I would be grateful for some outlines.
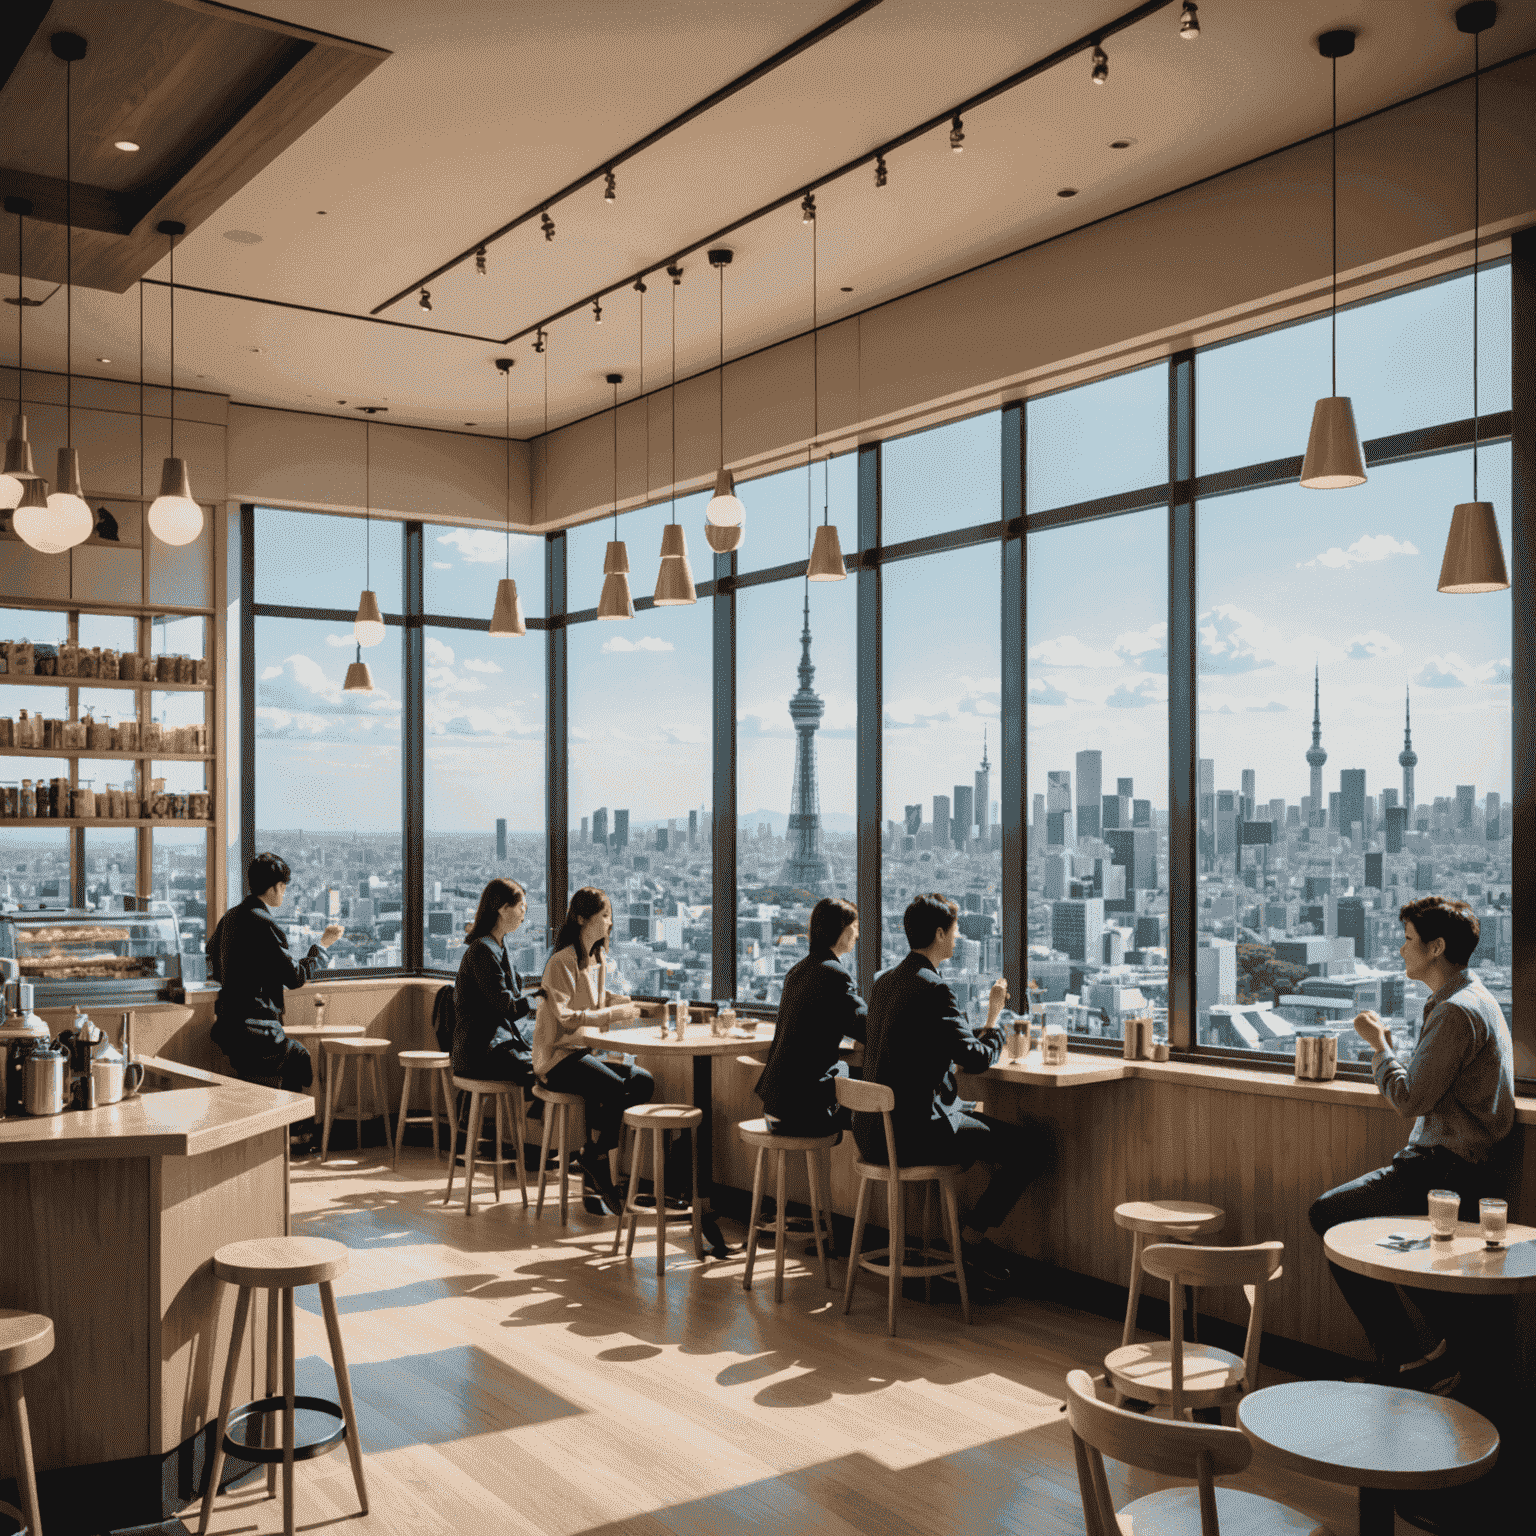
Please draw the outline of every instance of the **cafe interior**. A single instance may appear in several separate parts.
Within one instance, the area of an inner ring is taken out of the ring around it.
[[[0,1535],[293,1531],[1273,1533],[1495,1532],[1528,1526],[1536,1359],[1536,1001],[1536,948],[1523,905],[1536,891],[1536,2],[1433,0],[954,0],[503,4],[398,0],[15,0],[0,21],[0,403],[10,424],[0,485],[0,1381]],[[530,1042],[578,891],[603,891],[608,993],[635,1003],[576,1041],[654,1090],[624,1111],[608,1197],[586,1165],[598,1111],[581,1093],[460,1071],[453,1022],[482,888],[499,877],[525,898],[503,948]],[[954,921],[924,973],[947,985],[954,1068],[933,1090],[998,1123],[1010,1156],[899,1156],[907,1067],[883,1047],[922,896],[938,891]],[[870,1029],[827,1037],[841,1122],[810,1136],[776,1130],[757,1091],[804,963],[842,966]],[[314,1081],[250,1070],[216,1042],[221,918],[245,910],[298,966],[276,1006]],[[1436,1142],[1489,1061],[1498,1100],[1452,1188],[1320,1219],[1318,1197]],[[1439,895],[1473,916],[1478,947],[1423,960],[1401,907]],[[845,950],[817,951],[812,910],[828,897],[859,910]],[[1428,1041],[1481,1029],[1431,1092]],[[1388,1359],[1369,1313],[1387,1307],[1419,1342]],[[247,876],[266,852],[290,870],[274,908]]]

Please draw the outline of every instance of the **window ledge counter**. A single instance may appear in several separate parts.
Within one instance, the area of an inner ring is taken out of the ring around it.
[[[162,1519],[163,1494],[184,1480],[192,1458],[177,1455],[217,1412],[221,1357],[232,1328],[234,1295],[212,1276],[212,1253],[226,1243],[288,1231],[288,1126],[313,1112],[310,1098],[263,1087],[153,1057],[140,1095],[111,1107],[0,1121],[0,1208],[8,1217],[0,1252],[0,1295],[5,1305],[46,1314],[55,1324],[55,1352],[28,1373],[26,1387],[44,1512],[90,1529]],[[113,1519],[97,1526],[79,1502],[100,1496],[108,1489]],[[242,1401],[259,1395],[248,1358],[236,1388]],[[10,1436],[0,1447],[0,1476],[12,1476]],[[74,1470],[87,1467],[102,1474],[83,1478]]]

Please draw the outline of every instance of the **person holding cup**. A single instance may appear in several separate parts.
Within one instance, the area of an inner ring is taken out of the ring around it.
[[[1509,1169],[1515,1111],[1512,1039],[1500,1006],[1467,966],[1480,938],[1479,920],[1465,902],[1429,895],[1400,907],[1405,939],[1400,950],[1407,976],[1430,987],[1418,1043],[1406,1066],[1393,1054],[1391,1033],[1373,1011],[1355,1017],[1354,1030],[1373,1048],[1372,1073],[1381,1094],[1399,1115],[1415,1121],[1408,1142],[1388,1167],[1369,1172],[1320,1196],[1311,1207],[1309,1220],[1320,1237],[1337,1224],[1372,1216],[1426,1214],[1446,1191],[1458,1195],[1462,1219],[1477,1220],[1480,1197],[1503,1196]],[[1460,1362],[1451,1336],[1463,1330],[1460,1308],[1442,1292],[1413,1290],[1411,1299],[1439,1338],[1423,1340],[1394,1286],[1330,1265],[1337,1286],[1360,1322],[1378,1358],[1380,1382],[1446,1394],[1459,1382]]]

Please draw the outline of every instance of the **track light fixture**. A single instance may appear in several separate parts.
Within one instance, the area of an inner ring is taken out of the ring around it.
[[[533,351],[538,354],[543,354],[546,349],[547,334],[540,328],[536,333],[535,339],[533,343]]]
[[[632,290],[643,296],[648,291],[647,287],[642,278],[637,278],[632,286]]]
[[[611,204],[616,201],[616,174],[611,168],[605,172],[605,185],[604,198],[605,202]]]
[[[179,222],[167,220],[158,224],[158,231],[168,236],[170,246],[170,455],[163,461],[160,493],[148,508],[147,521],[151,532],[163,542],[173,545],[186,545],[198,537],[203,527],[203,510],[192,497],[187,462],[175,454],[175,378],[174,315],[175,307],[174,254],[176,237],[185,233],[185,226]]]
[[[1182,8],[1179,24],[1179,35],[1186,40],[1196,40],[1200,34],[1200,24],[1198,18],[1198,6],[1191,0],[1187,0]]]
[[[1109,62],[1107,56],[1101,46],[1095,45],[1092,56],[1091,80],[1094,84],[1103,85],[1107,83],[1109,70]]]
[[[592,304],[594,322],[600,326],[602,323],[602,310],[600,301],[595,297]]]
[[[963,152],[965,135],[963,128],[963,122],[960,114],[956,113],[953,117],[949,137],[949,145],[953,153],[958,154]]]
[[[487,275],[487,249],[482,244],[475,253],[475,267],[477,275],[483,277]]]
[[[816,216],[816,206],[814,194],[808,191],[803,198],[801,206],[802,218],[802,223],[808,225],[814,223]]]
[[[680,285],[682,279],[683,271],[682,267],[678,265],[671,265],[666,269],[667,273],[672,280],[674,287]]]
[[[886,187],[888,178],[887,169],[884,154],[877,155],[875,171],[875,185],[877,189]]]
[[[541,211],[541,225],[546,241],[552,241],[555,236],[555,225],[546,208]]]
[[[419,290],[418,305],[421,310],[430,312],[433,308],[432,304],[430,291],[424,286]]]

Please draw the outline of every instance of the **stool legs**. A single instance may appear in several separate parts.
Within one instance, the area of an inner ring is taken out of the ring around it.
[[[929,1249],[932,1225],[934,1181],[925,1182],[921,1233],[920,1252],[924,1257],[924,1263]],[[932,1276],[924,1276],[924,1299],[926,1304],[931,1304]]]
[[[901,1292],[902,1272],[905,1253],[905,1198],[899,1179],[892,1177],[887,1180],[889,1233],[890,1243],[888,1251],[889,1268],[888,1279],[888,1334],[894,1337],[896,1333],[896,1315]]]
[[[823,1242],[823,1211],[830,1215],[830,1200],[824,1204],[818,1186],[818,1166],[819,1154],[815,1151],[807,1151],[805,1155],[814,1236],[825,1287],[830,1288],[832,1283],[828,1254],[831,1239],[830,1222],[828,1218],[827,1242]]]
[[[329,1140],[332,1127],[336,1100],[338,1077],[344,1076],[344,1059],[340,1062],[330,1059],[325,1077],[324,1114],[322,1137],[321,1160],[322,1164],[327,1160]],[[323,1054],[324,1040],[320,1042]]]
[[[362,1457],[360,1434],[351,1391],[349,1373],[346,1361],[332,1283],[326,1280],[318,1284],[332,1356],[333,1368],[347,1431],[346,1442],[361,1511],[367,1515],[369,1508]],[[292,1290],[285,1293],[291,1316]]]
[[[276,1396],[278,1389],[279,1351],[279,1310],[277,1300],[269,1290],[265,1297],[267,1332],[265,1391],[267,1397]],[[277,1463],[267,1463],[267,1491],[269,1497],[275,1497],[277,1492]],[[272,1444],[275,1427],[270,1415],[265,1415],[262,1428],[262,1445],[267,1448]]]
[[[656,1224],[657,1274],[663,1273],[665,1265],[665,1134],[653,1128],[652,1143],[653,1184],[655,1200]]]
[[[283,1321],[283,1450],[282,1476],[284,1509],[284,1536],[294,1536],[293,1500],[294,1472],[296,1372],[294,1332],[295,1318],[293,1287],[288,1287],[281,1290]]]
[[[525,1108],[522,1088],[516,1088],[508,1101],[510,1111],[511,1129],[515,1142],[517,1175],[523,1208],[527,1209],[529,1202],[525,1165],[527,1137]]]
[[[250,1308],[251,1290],[242,1286],[238,1293],[233,1329],[222,1389],[218,1417],[214,1427],[212,1455],[209,1463],[208,1478],[199,1519],[198,1536],[206,1536],[225,1456],[223,1441],[233,1400],[234,1386],[240,1363],[240,1352]]]
[[[786,1174],[786,1154],[781,1150],[776,1151],[777,1162],[775,1192],[776,1203],[775,1240],[776,1245],[774,1290],[776,1303],[783,1303],[783,1280],[787,1243],[786,1219],[787,1207]]]
[[[465,1213],[467,1217],[472,1211],[472,1195],[475,1166],[479,1140],[483,1132],[482,1094],[476,1090],[471,1092],[469,1112],[465,1143]]]
[[[1133,1250],[1127,1310],[1122,1333],[1122,1348],[1132,1343],[1136,1329],[1136,1322],[1142,1283],[1142,1254],[1144,1242],[1142,1232],[1133,1232]]]
[[[544,1202],[547,1179],[548,1156],[554,1118],[562,1107],[545,1101],[540,1150],[540,1162],[536,1204],[536,1216],[541,1216]]]
[[[704,1255],[704,1247],[702,1229],[702,1215],[699,1180],[699,1128],[695,1127],[689,1130],[690,1140],[692,1187],[690,1196],[691,1228],[696,1261],[702,1262]]]
[[[16,1467],[22,1508],[28,1527],[28,1536],[42,1536],[37,1485],[31,1445],[28,1414],[21,1377],[19,1373],[6,1376],[7,1397],[13,1431]]]
[[[953,1181],[946,1179],[941,1183],[941,1192],[952,1253],[955,1263],[955,1276],[960,1295],[963,1322],[967,1325],[971,1323],[970,1305],[963,1256],[957,1192]]]
[[[495,1199],[498,1204],[502,1195],[503,1177],[502,1173],[503,1153],[503,1096],[496,1094],[493,1098],[493,1186]]]
[[[749,1220],[746,1264],[743,1279],[743,1289],[750,1291],[756,1252],[758,1243],[764,1180],[764,1165],[767,1148],[759,1145],[756,1157],[751,1206]]]
[[[562,1104],[558,1106],[559,1112],[559,1161],[560,1183],[560,1220],[562,1227],[568,1224],[569,1157],[569,1129],[570,1105]]]
[[[855,1280],[859,1270],[859,1261],[870,1199],[871,1180],[861,1177],[856,1207],[847,1274],[845,1283],[844,1314],[850,1312]]]
[[[403,1077],[402,1090],[396,1128],[391,1166],[393,1171],[398,1168],[398,1161],[403,1142],[404,1130],[409,1110],[413,1067],[408,1064],[402,1064]],[[437,1143],[437,1120],[436,1093],[429,1078],[429,1096],[431,1102],[435,1151]]]

